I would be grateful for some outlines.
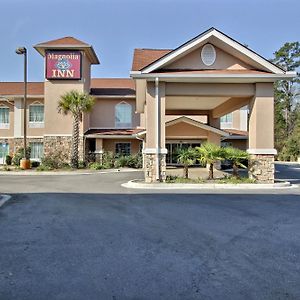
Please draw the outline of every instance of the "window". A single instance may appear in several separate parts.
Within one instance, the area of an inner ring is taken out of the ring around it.
[[[220,120],[221,122],[221,128],[232,128],[232,113],[229,113],[229,114],[222,116]]]
[[[0,163],[3,164],[5,163],[6,156],[9,155],[9,144],[7,143],[0,143]]]
[[[120,128],[131,128],[132,126],[132,106],[129,104],[125,102],[121,102],[115,106],[115,127]]]
[[[0,129],[8,129],[9,127],[9,111],[10,111],[8,107],[1,106],[0,109]]]
[[[29,107],[29,124],[31,128],[39,128],[44,126],[44,105],[42,104],[31,104]]]
[[[30,146],[31,151],[30,158],[36,160],[40,160],[43,156],[43,143],[41,142],[32,142],[29,144]]]
[[[216,52],[214,46],[210,44],[207,44],[203,46],[201,53],[201,58],[203,62],[206,66],[210,66],[213,65],[216,59]]]
[[[131,143],[116,143],[115,146],[115,154],[122,155],[130,155],[131,153]]]

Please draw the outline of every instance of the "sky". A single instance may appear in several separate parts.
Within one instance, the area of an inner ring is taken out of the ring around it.
[[[285,42],[300,41],[300,20],[299,16],[300,0],[53,0],[49,1],[33,0],[0,0],[0,34],[1,38],[0,49],[0,81],[23,81],[23,58],[14,53],[17,46],[25,46],[28,50],[28,81],[44,81],[44,60],[32,46],[38,43],[66,36],[72,36],[92,45],[101,61],[100,65],[92,66],[92,77],[129,77],[134,48],[175,48],[190,39],[211,27],[217,28],[267,58],[271,58],[274,52],[280,48]]]

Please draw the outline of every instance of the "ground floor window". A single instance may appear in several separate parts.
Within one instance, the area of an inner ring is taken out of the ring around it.
[[[33,159],[40,160],[43,156],[43,143],[41,142],[32,142],[29,144],[31,151],[30,158]]]
[[[121,142],[123,143],[116,143],[115,146],[115,154],[120,155],[130,155],[131,153],[131,143],[125,142],[127,143]]]
[[[221,144],[222,147],[232,147],[232,143],[230,142],[222,141]]]
[[[0,162],[2,165],[5,161],[7,155],[9,155],[9,144],[7,143],[0,143]]]
[[[179,142],[166,143],[166,147],[168,151],[166,158],[166,163],[169,164],[177,164],[177,158],[178,152],[182,149],[186,149],[190,147],[194,148],[196,147],[200,147],[202,143],[198,142],[185,142],[181,141]]]

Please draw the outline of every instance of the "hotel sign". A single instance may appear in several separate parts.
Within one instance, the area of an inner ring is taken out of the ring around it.
[[[81,79],[81,51],[76,51],[67,50],[63,51],[46,51],[46,79],[52,80],[61,79],[70,79],[77,80]]]

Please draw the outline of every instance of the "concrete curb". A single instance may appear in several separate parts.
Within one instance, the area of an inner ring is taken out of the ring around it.
[[[91,172],[86,172],[66,171],[37,171],[0,171],[0,176],[65,176],[86,175],[105,174],[110,173],[129,172],[133,172],[142,171],[139,169],[107,169],[107,170]]]
[[[9,199],[10,201],[11,196],[9,195],[2,194],[1,196],[0,194],[0,207],[4,205]]]
[[[245,189],[250,190],[271,189],[294,188],[298,186],[293,185],[289,182],[283,182],[271,184],[195,184],[173,183],[146,183],[139,180],[132,180],[128,182],[121,185],[126,188],[141,189],[161,189],[165,190],[182,189],[180,190],[189,189],[196,189],[200,190],[205,189]]]

